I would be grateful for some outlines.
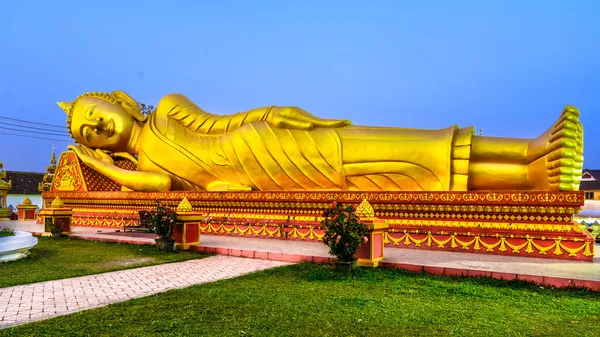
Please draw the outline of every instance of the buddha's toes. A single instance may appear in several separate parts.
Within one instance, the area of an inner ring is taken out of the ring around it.
[[[570,191],[575,191],[579,189],[581,178],[583,163],[583,127],[579,120],[580,112],[574,107],[570,106],[566,106],[558,121],[555,124],[549,138],[547,150],[547,165],[550,187],[553,190]]]

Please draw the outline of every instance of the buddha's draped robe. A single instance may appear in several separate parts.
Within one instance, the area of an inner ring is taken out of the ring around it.
[[[172,182],[171,190],[205,190],[215,184],[226,183],[233,188],[245,186],[257,190],[409,190],[413,191],[466,190],[472,128],[461,129],[454,127],[438,130],[426,130],[348,126],[340,128],[317,128],[305,131],[273,127],[265,120],[274,107],[262,108],[232,115],[219,116],[206,113],[182,95],[169,95],[163,99],[144,127],[140,135],[141,149],[139,155],[138,170],[168,173]]]

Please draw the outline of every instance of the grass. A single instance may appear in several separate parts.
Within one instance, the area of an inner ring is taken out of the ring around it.
[[[0,263],[0,287],[4,287],[23,284],[74,277],[105,272],[186,260],[202,258],[207,255],[184,251],[169,253],[159,251],[155,246],[123,244],[89,241],[77,239],[63,238],[39,237],[37,245],[30,250],[30,255],[26,258],[10,262]]]
[[[0,331],[0,336],[258,336],[562,336],[598,336],[600,332],[600,294],[579,290],[564,290],[548,289],[521,282],[484,279],[438,277],[409,273],[397,270],[363,269],[348,275],[336,273],[331,267],[308,264],[299,264],[265,271],[240,277],[168,292]]]

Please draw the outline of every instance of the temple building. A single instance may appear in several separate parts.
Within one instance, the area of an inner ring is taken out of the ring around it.
[[[596,170],[584,169],[582,173],[582,177],[580,185],[580,191],[585,191],[585,204],[582,210],[574,216],[574,220],[578,222],[584,221],[590,224],[597,222],[600,218],[600,170]]]
[[[8,192],[6,200],[7,206],[11,205],[14,207],[23,203],[24,199],[28,197],[32,204],[41,208],[43,202],[41,193],[38,188],[40,182],[42,182],[44,177],[44,173],[32,172],[6,171],[7,180],[12,182],[12,189]]]
[[[8,194],[6,200],[6,205],[15,208],[27,201],[27,204],[35,205],[40,209],[44,207],[42,196],[42,192],[50,190],[57,163],[55,153],[54,142],[52,145],[52,153],[50,161],[50,165],[46,167],[46,173],[36,172],[6,171],[6,180],[12,182],[11,190]]]
[[[580,191],[585,191],[585,200],[600,200],[600,170],[596,170],[584,169],[582,173],[582,177],[580,185]]]

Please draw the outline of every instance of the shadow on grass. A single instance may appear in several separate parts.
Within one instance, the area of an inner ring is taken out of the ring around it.
[[[16,260],[4,262],[4,266],[9,266],[13,265],[26,264],[34,262],[37,262],[60,255],[58,251],[50,248],[35,247],[29,250],[29,254],[24,258]]]

